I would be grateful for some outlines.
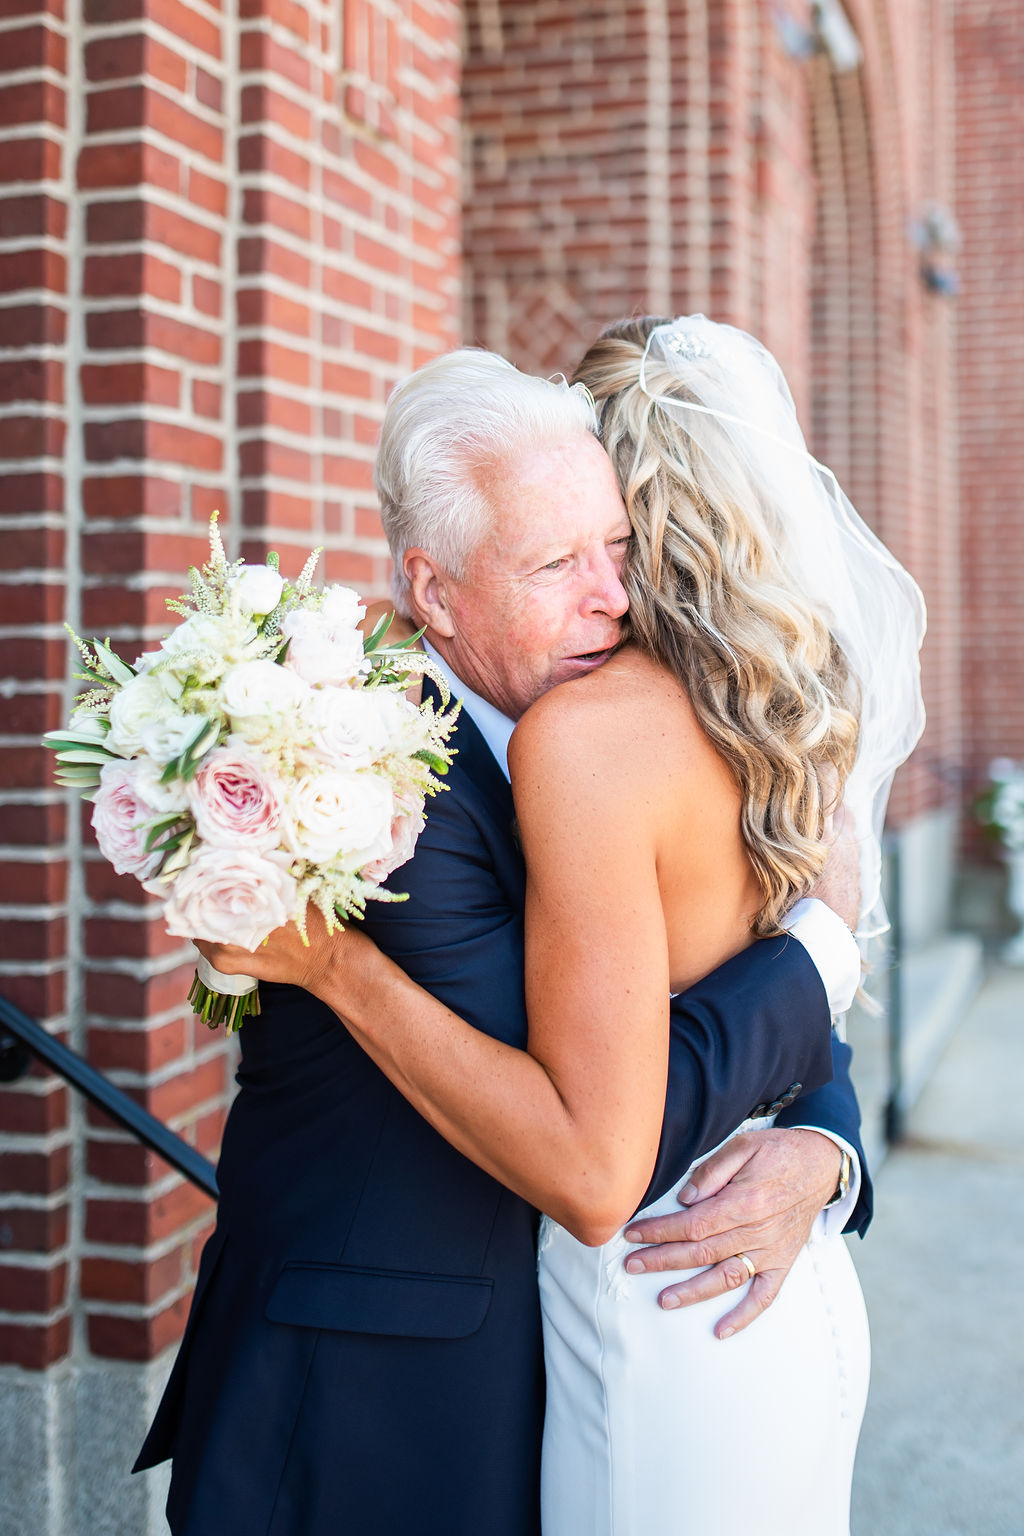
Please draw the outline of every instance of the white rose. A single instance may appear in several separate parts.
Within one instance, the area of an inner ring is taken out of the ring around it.
[[[1004,828],[1003,841],[1008,849],[1018,851],[1024,849],[1024,785],[1019,781],[1002,784],[994,799],[992,812],[994,821]]]
[[[318,865],[337,861],[358,867],[384,857],[391,851],[391,824],[393,817],[393,797],[390,782],[375,773],[335,771],[301,777],[290,788],[282,818],[282,842],[298,856]]]
[[[187,745],[197,734],[203,722],[200,716],[175,713],[147,722],[140,727],[138,733],[142,749],[154,762],[164,765],[181,756]]]
[[[230,669],[221,683],[221,704],[226,713],[234,720],[255,720],[299,709],[308,701],[309,689],[305,682],[292,671],[270,660],[247,661]]]
[[[321,614],[332,631],[357,628],[366,611],[365,606],[360,602],[358,594],[352,589],[341,585],[332,585],[324,588]]]
[[[108,746],[109,731],[102,717],[89,710],[78,708],[71,713],[69,726],[76,739]]]
[[[224,621],[220,615],[193,614],[175,627],[161,642],[161,651],[164,657],[210,649],[220,650],[227,637]]]
[[[382,687],[372,690],[387,738],[389,748],[411,754],[428,743],[425,718],[418,707],[409,700],[403,692]]]
[[[140,758],[133,761],[134,786],[138,795],[151,806],[153,815],[168,814],[172,812],[184,812],[189,808],[188,788],[180,778],[175,778],[167,783],[161,783],[162,767],[148,758]]]
[[[201,848],[174,880],[164,914],[168,932],[176,936],[200,938],[211,942],[235,944],[252,952],[270,933],[296,917],[297,883],[290,872],[290,857],[276,853],[253,852],[246,849]]]
[[[142,750],[141,731],[147,724],[164,721],[172,712],[172,707],[160,683],[149,674],[137,677],[114,693],[109,712],[110,724],[109,740],[111,748],[124,756],[131,756]]]
[[[280,601],[284,584],[283,579],[277,571],[267,565],[243,565],[233,583],[233,593],[242,612],[261,616],[271,613]]]
[[[389,732],[383,711],[376,696],[377,690],[327,687],[313,692],[310,714],[316,748],[330,762],[346,768],[366,767],[379,757],[388,744]]]
[[[364,654],[362,638],[358,631],[341,627],[335,628],[322,615],[309,610],[298,610],[287,615],[282,625],[282,632],[289,642],[285,665],[312,685],[350,683],[369,672],[369,664]]]
[[[111,863],[118,874],[132,874],[143,880],[154,874],[161,864],[162,856],[159,852],[146,852],[145,844],[149,823],[155,814],[154,807],[140,795],[137,763],[111,762],[104,765],[100,773],[100,784],[93,802],[92,822],[102,854]]]
[[[422,798],[409,796],[396,799],[395,812],[391,827],[392,847],[388,854],[365,865],[360,872],[363,878],[375,884],[381,883],[392,873],[412,857],[418,839],[426,824],[423,812]]]

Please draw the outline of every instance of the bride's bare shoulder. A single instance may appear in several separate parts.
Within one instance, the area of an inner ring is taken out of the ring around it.
[[[584,677],[559,685],[542,696],[522,717],[511,740],[509,760],[514,777],[533,767],[543,772],[552,762],[586,764],[618,788],[640,773],[649,779],[660,764],[668,768],[673,776],[688,763],[692,770],[710,747],[696,719],[685,688],[666,668],[629,646],[602,667]]]
[[[382,619],[390,617],[391,621],[387,633],[388,642],[392,643],[409,638],[416,631],[416,627],[411,620],[397,612],[393,602],[386,600],[379,600],[367,605],[365,616],[358,627],[366,637],[371,634]]]

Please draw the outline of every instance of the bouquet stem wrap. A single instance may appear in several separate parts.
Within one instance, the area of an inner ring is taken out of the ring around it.
[[[213,1030],[224,1023],[228,1033],[237,1032],[245,1018],[261,1013],[257,978],[243,974],[229,975],[219,972],[201,954],[197,959],[195,976],[187,998],[197,1015]]]

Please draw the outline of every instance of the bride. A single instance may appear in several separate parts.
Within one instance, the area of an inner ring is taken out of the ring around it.
[[[669,1318],[657,1304],[658,1276],[624,1273],[624,1229],[650,1181],[664,1108],[669,999],[778,924],[823,868],[828,818],[842,799],[860,836],[866,930],[878,922],[879,826],[891,775],[920,732],[917,662],[922,610],[915,586],[858,519],[829,473],[806,454],[787,388],[773,360],[751,337],[699,317],[622,322],[599,337],[576,372],[596,403],[602,440],[617,471],[633,534],[624,576],[634,639],[602,666],[545,693],[523,716],[510,743],[509,764],[528,875],[527,932],[528,1051],[519,1051],[472,1029],[415,985],[358,930],[334,944],[314,925],[310,951],[283,929],[257,955],[202,945],[215,966],[297,983],[325,1000],[404,1095],[461,1151],[547,1213],[538,1245],[548,1391],[542,1479],[544,1536],[617,1536],[651,1527],[711,1536],[756,1528],[760,1536],[843,1536],[848,1530],[849,1485],[867,1381],[868,1346],[863,1304],[843,1239],[816,1230],[767,1314],[724,1344],[713,1335],[721,1304],[700,1301]],[[644,1215],[675,1207],[683,1181]]]

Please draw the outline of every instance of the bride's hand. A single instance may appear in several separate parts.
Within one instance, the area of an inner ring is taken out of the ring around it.
[[[316,995],[327,974],[331,952],[335,945],[369,943],[361,935],[351,931],[328,933],[324,917],[311,905],[307,913],[307,929],[308,943],[304,943],[296,925],[289,924],[274,931],[257,950],[251,951],[232,945],[193,940],[196,947],[212,966],[226,975],[240,974],[253,976],[262,981],[286,983],[298,986]]]

